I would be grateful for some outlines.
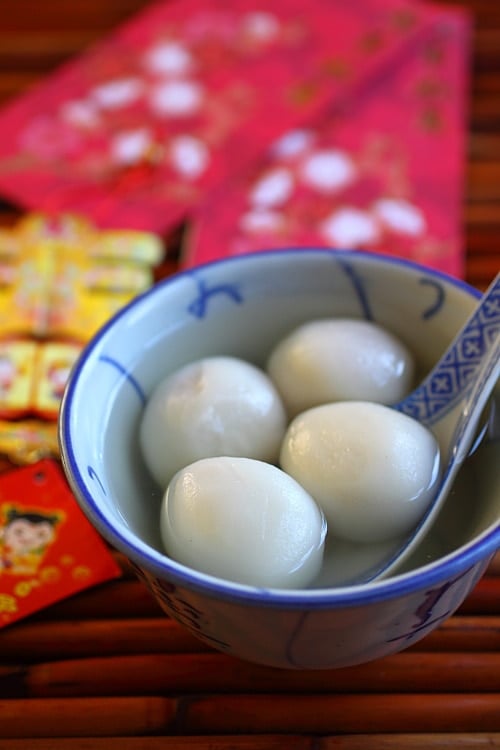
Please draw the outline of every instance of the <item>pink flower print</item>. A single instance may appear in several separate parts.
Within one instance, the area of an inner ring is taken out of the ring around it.
[[[314,132],[303,129],[296,129],[286,133],[271,146],[271,154],[274,158],[282,160],[292,159],[303,154],[311,147],[314,140]]]
[[[334,246],[347,249],[351,248],[355,249],[363,246],[375,244],[379,239],[379,228],[376,220],[369,213],[353,207],[345,207],[334,212],[322,222],[319,228],[321,234],[328,243]]]
[[[291,197],[294,187],[294,181],[293,176],[290,170],[284,167],[278,167],[268,171],[262,176],[253,187],[250,193],[249,198],[250,202],[261,207],[265,206],[267,207],[283,205]]]
[[[187,135],[181,135],[172,140],[170,148],[170,161],[175,170],[184,177],[191,179],[196,179],[204,172],[207,167],[210,158],[208,149],[202,141],[194,137]]]
[[[9,357],[8,353],[0,352],[0,397],[5,397],[8,393],[17,375],[17,369],[14,363]]]
[[[220,49],[220,45],[229,45],[234,38],[236,33],[236,23],[234,14],[230,12],[211,10],[206,10],[187,17],[183,32],[183,34],[198,49],[205,44],[210,44],[215,42]]]
[[[145,128],[141,128],[135,130],[119,133],[112,138],[110,145],[110,157],[114,164],[122,166],[128,166],[136,164],[144,160],[154,143],[153,135],[149,129]]]
[[[90,130],[99,125],[100,118],[98,110],[95,103],[91,101],[81,100],[71,100],[63,103],[60,110],[60,117],[65,121],[75,127]]]
[[[269,235],[280,233],[285,229],[285,217],[280,213],[276,211],[264,208],[257,208],[242,215],[240,219],[240,226],[242,230],[248,234]]]
[[[424,233],[426,229],[426,221],[424,215],[420,209],[414,205],[404,200],[385,198],[376,202],[373,208],[375,214],[386,228],[397,233],[413,236],[415,237]]]
[[[162,76],[180,76],[188,74],[192,70],[194,63],[191,53],[184,45],[176,41],[166,41],[158,44],[146,52],[143,59],[145,67],[149,73],[156,74]]]
[[[144,90],[144,83],[140,78],[134,77],[125,78],[112,80],[95,87],[90,91],[90,95],[99,108],[106,110],[112,110],[121,109],[135,103],[140,97]]]
[[[173,80],[157,84],[152,90],[150,98],[150,103],[153,110],[157,115],[167,117],[176,118],[187,117],[196,114],[202,104],[204,97],[204,91],[202,86],[198,83],[190,80],[184,81],[177,81]]]
[[[304,183],[315,190],[328,193],[340,191],[354,181],[357,172],[355,164],[348,154],[334,149],[326,149],[314,152],[304,160],[301,166],[300,175]]]
[[[69,361],[66,363],[62,362],[57,365],[53,365],[49,370],[47,374],[51,386],[52,396],[56,399],[61,399],[63,395],[74,361]]]
[[[9,286],[13,284],[16,280],[17,274],[15,265],[11,265],[10,263],[2,263],[0,266],[0,286]]]
[[[23,150],[42,160],[58,159],[76,154],[80,149],[83,143],[80,134],[67,123],[49,115],[39,115],[33,119],[21,133],[19,139],[20,145]]]
[[[270,13],[262,11],[245,14],[242,20],[241,30],[248,41],[259,44],[266,44],[272,42],[279,36],[280,28],[280,23],[277,17]]]

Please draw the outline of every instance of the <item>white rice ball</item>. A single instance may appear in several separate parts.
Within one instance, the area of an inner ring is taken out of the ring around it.
[[[329,534],[357,542],[383,542],[410,532],[424,514],[434,494],[439,475],[439,447],[432,433],[415,420],[387,406],[365,402],[340,402],[316,407],[297,416],[288,428],[281,451],[281,467],[294,478],[311,494],[322,509],[328,521]]]
[[[186,365],[161,381],[147,402],[140,425],[139,441],[145,463],[158,484],[165,489],[173,475],[181,468],[199,459],[215,456],[244,456],[274,463],[278,460],[281,441],[286,428],[286,414],[280,397],[268,376],[262,371],[248,362],[232,357],[219,356],[206,358]]]
[[[295,480],[276,467],[266,463],[246,458],[217,457],[200,460],[183,469],[175,475],[164,496],[161,512],[161,535],[167,554],[181,563],[214,576],[258,587],[297,588],[307,586],[319,572],[322,562],[326,527],[324,517],[314,500]]]
[[[267,371],[278,389],[291,417],[316,405],[341,400],[363,400],[392,405],[403,398],[411,388],[414,375],[414,362],[412,354],[402,342],[379,325],[365,320],[339,318],[316,320],[303,324],[278,343],[272,352],[267,365]]]

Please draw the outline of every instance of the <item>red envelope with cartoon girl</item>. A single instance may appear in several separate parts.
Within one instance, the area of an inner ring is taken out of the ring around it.
[[[20,469],[13,469],[0,476],[0,628],[70,595],[96,584],[120,576],[121,571],[110,551],[79,509],[57,462],[47,459]]]

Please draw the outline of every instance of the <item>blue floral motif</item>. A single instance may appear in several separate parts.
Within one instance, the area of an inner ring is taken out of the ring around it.
[[[217,284],[209,287],[203,279],[193,274],[193,278],[198,288],[198,296],[188,306],[188,312],[201,320],[206,316],[207,312],[208,303],[211,298],[218,295],[225,295],[236,304],[242,304],[244,300],[236,284]]]
[[[357,297],[365,319],[371,321],[374,319],[371,309],[366,291],[362,282],[355,269],[349,262],[343,261],[339,261],[341,267],[352,283],[353,289]]]
[[[498,337],[500,332],[500,281],[497,280],[489,292],[489,298],[484,305],[477,309],[470,318],[464,333],[458,342],[452,344],[441,361],[440,366],[397,408],[427,425],[431,425],[470,393],[479,368],[483,364],[482,359],[484,355],[495,347],[497,352],[500,348]],[[482,374],[482,381],[486,380],[493,367],[497,366],[498,356],[490,364],[490,369]]]
[[[173,583],[161,580],[135,564],[134,569],[139,578],[144,581],[165,611],[189,630],[197,637],[222,651],[231,651],[231,644],[207,633],[207,629],[210,625],[209,619],[204,612],[182,595],[182,591]]]
[[[97,473],[93,468],[91,465],[87,466],[87,472],[90,478],[93,480],[97,482],[103,494],[105,495],[107,494],[103,484],[99,477]]]
[[[419,280],[420,285],[429,287],[435,290],[436,294],[435,300],[422,314],[422,319],[427,320],[439,312],[445,301],[445,291],[443,285],[431,278],[424,277]]]
[[[351,282],[355,293],[358,299],[363,315],[366,320],[374,320],[374,315],[372,311],[367,292],[361,278],[352,264],[344,260],[338,260],[339,264]],[[442,284],[430,278],[422,277],[419,281],[420,284],[434,289],[436,294],[435,299],[422,313],[422,317],[425,321],[437,314],[442,307],[445,301],[445,291]]]
[[[399,642],[403,644],[410,643],[421,638],[443,622],[453,613],[457,605],[474,586],[481,574],[482,568],[476,571],[471,581],[470,574],[473,569],[469,568],[462,572],[452,579],[440,585],[425,592],[425,597],[414,612],[415,621],[408,632],[387,640],[387,643]]]
[[[137,394],[143,405],[146,403],[146,396],[140,384],[135,378],[127,369],[127,368],[114,358],[104,354],[99,355],[99,361],[110,365],[116,369],[130,384]]]

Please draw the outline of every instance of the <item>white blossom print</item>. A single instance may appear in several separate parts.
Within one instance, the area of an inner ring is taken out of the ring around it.
[[[206,169],[209,161],[209,151],[206,145],[200,140],[194,137],[187,135],[182,135],[173,139],[170,149],[170,160],[173,167],[186,178],[195,179],[199,177]]]
[[[285,220],[282,214],[276,211],[264,208],[257,208],[242,215],[240,219],[240,226],[247,234],[274,234],[279,232],[284,228]]]
[[[181,42],[173,41],[165,41],[148,50],[143,59],[145,67],[150,73],[159,75],[170,76],[178,76],[185,75],[191,71],[194,65],[194,60],[189,50]]]
[[[194,81],[173,81],[162,82],[153,88],[150,101],[152,109],[159,115],[173,118],[190,116],[196,113],[201,107],[203,100],[203,87],[198,83]]]
[[[142,95],[144,88],[144,83],[140,78],[130,78],[118,79],[104,83],[95,87],[91,90],[90,94],[95,103],[102,109],[113,110],[122,108],[128,106],[136,101]]]
[[[312,144],[314,139],[314,135],[311,131],[300,129],[287,132],[272,145],[271,152],[274,157],[280,159],[287,159],[296,157],[304,153]]]
[[[325,240],[332,245],[345,249],[356,248],[372,244],[378,241],[379,237],[379,230],[376,220],[368,213],[359,209],[351,207],[346,207],[338,210],[331,214],[320,226],[320,231]]]
[[[254,186],[249,196],[249,201],[255,205],[271,207],[282,205],[288,200],[292,193],[294,188],[294,181],[292,173],[287,169],[283,167],[279,167],[265,173],[257,182]]]
[[[135,129],[137,130],[123,132],[119,133],[112,138],[110,146],[112,160],[115,164],[123,166],[129,166],[142,161],[153,144],[153,137],[151,132],[147,128]]]
[[[333,192],[341,190],[350,184],[356,178],[356,167],[349,155],[341,151],[333,149],[327,149],[314,152],[304,160],[300,173],[303,181],[308,186],[321,192]]]
[[[98,108],[94,102],[83,99],[81,100],[70,100],[62,104],[60,111],[60,115],[63,120],[75,127],[86,129],[92,129],[99,125],[100,119]]]
[[[245,34],[250,37],[255,41],[268,43],[273,40],[278,36],[280,29],[280,23],[276,16],[267,12],[262,11],[247,14],[243,19],[242,27]]]
[[[404,200],[385,198],[376,202],[373,208],[376,215],[387,228],[396,232],[412,236],[417,236],[425,232],[426,228],[426,220],[421,210],[414,205]]]

